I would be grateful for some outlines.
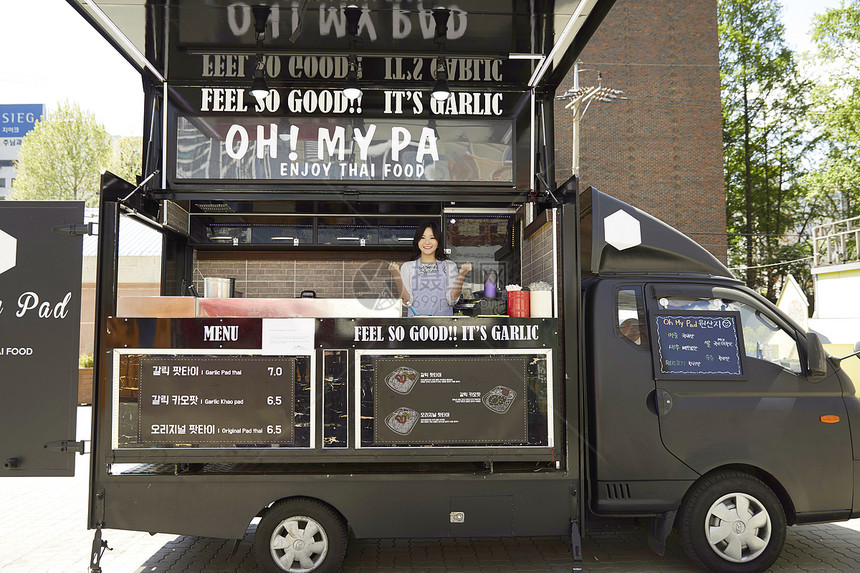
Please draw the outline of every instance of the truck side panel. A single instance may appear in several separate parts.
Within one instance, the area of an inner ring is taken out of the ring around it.
[[[109,528],[226,538],[241,538],[252,518],[271,503],[285,497],[302,496],[323,500],[344,515],[357,537],[433,537],[565,535],[569,533],[571,514],[571,481],[551,476],[455,475],[399,474],[343,475],[272,474],[264,475],[191,475],[121,475],[103,482],[106,504],[105,527]],[[451,523],[450,514],[453,510],[465,513],[464,523]]]

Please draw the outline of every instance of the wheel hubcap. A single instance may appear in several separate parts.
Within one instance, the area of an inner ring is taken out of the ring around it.
[[[770,517],[766,509],[756,498],[744,493],[731,493],[720,498],[709,508],[705,522],[705,535],[712,549],[722,558],[730,562],[741,563],[750,561],[758,557],[767,547],[771,537],[772,525]]]
[[[308,573],[317,569],[325,559],[328,549],[328,539],[324,529],[315,519],[307,516],[294,516],[284,520],[274,529],[270,542],[271,555],[280,568],[289,573]]]

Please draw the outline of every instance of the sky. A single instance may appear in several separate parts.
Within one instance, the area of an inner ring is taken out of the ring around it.
[[[78,103],[82,109],[94,113],[97,120],[103,123],[110,135],[142,135],[143,97],[139,73],[106,42],[65,0],[0,0],[0,22],[5,23],[0,38],[0,104],[45,103],[50,111],[66,100]],[[812,15],[840,5],[840,0],[782,0],[787,43],[792,48],[801,52],[812,48],[808,33]]]

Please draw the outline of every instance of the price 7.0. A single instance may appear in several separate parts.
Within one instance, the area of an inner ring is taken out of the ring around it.
[[[282,376],[283,374],[283,368],[279,366],[275,367],[269,366],[267,368],[269,376]]]
[[[281,405],[282,403],[282,396],[278,395],[273,396],[271,395],[266,397],[267,405]]]

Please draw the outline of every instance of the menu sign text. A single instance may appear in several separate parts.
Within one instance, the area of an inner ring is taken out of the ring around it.
[[[658,372],[664,374],[719,376],[743,376],[741,357],[741,342],[738,334],[739,314],[726,312],[704,314],[660,314],[654,317],[658,350],[655,358],[659,366]]]
[[[378,445],[409,444],[429,444],[438,445],[519,444],[528,442],[526,357],[509,356],[443,356],[435,357],[413,356],[377,357],[373,360],[374,430],[374,443]]]
[[[292,443],[294,439],[294,416],[295,357],[228,356],[145,356],[140,358],[139,444],[263,444]]]

